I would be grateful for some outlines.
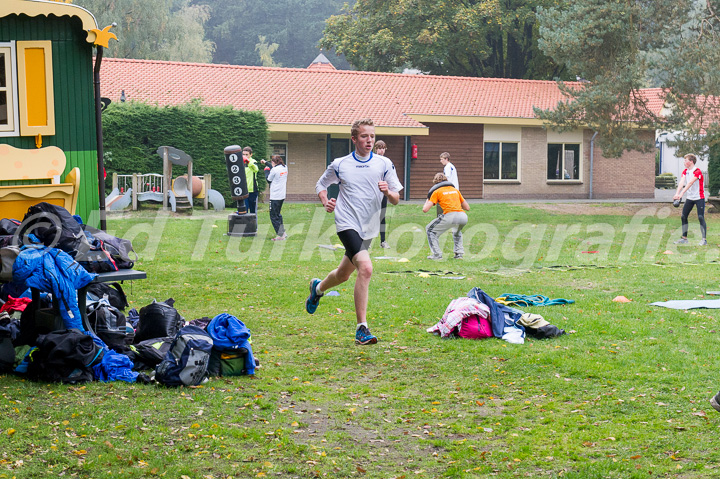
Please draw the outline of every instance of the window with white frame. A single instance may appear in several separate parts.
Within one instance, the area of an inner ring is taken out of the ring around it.
[[[547,148],[547,180],[557,180],[561,181],[576,180],[580,180],[581,164],[580,147],[580,143],[548,143]]]
[[[14,41],[0,43],[0,137],[50,135],[55,135],[54,90],[52,63],[52,41]]]
[[[272,142],[269,144],[270,148],[270,152],[271,156],[274,155],[279,155],[283,159],[283,163],[287,165],[287,143]]]
[[[15,66],[14,49],[12,43],[0,43],[0,136],[17,136],[18,132],[16,87],[17,79]]]
[[[518,143],[512,142],[484,142],[484,180],[518,180]]]

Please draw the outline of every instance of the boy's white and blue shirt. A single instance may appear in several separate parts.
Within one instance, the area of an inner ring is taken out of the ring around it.
[[[458,178],[457,171],[452,163],[448,162],[444,167],[443,173],[447,177],[448,181],[452,183],[456,189],[459,189],[459,183]]]
[[[378,187],[378,181],[387,181],[389,191],[398,192],[403,189],[392,161],[386,157],[372,153],[366,157],[359,156],[354,151],[348,155],[334,160],[327,168],[316,184],[316,193],[327,189],[331,184],[340,184],[335,212],[335,219],[337,231],[356,230],[362,239],[371,239],[378,236],[380,225],[380,213],[383,194]]]

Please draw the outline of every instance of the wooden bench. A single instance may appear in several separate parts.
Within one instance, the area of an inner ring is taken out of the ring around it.
[[[32,150],[19,149],[6,144],[0,144],[0,216],[4,218],[11,218],[22,220],[29,207],[40,202],[46,202],[66,208],[71,214],[75,214],[80,182],[80,171],[78,167],[73,168],[64,179],[64,183],[60,183],[60,176],[66,168],[66,158],[64,153],[60,148],[53,146]]]

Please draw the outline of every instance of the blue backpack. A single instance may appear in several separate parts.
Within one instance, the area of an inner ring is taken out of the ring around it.
[[[164,359],[155,369],[155,380],[167,386],[194,386],[200,384],[207,375],[208,364],[213,344],[213,340],[205,330],[195,326],[185,326],[176,335]]]

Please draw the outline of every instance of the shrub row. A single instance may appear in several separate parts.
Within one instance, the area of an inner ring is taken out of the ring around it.
[[[230,107],[207,107],[200,105],[197,100],[185,105],[160,107],[137,102],[113,103],[103,113],[103,138],[108,177],[106,187],[110,189],[112,173],[124,174],[141,173],[162,173],[162,158],[156,153],[160,146],[171,146],[184,151],[193,158],[193,175],[212,174],[212,188],[218,191],[225,197],[226,203],[230,204],[230,190],[223,150],[230,145],[251,146],[254,152],[253,157],[257,159],[267,159],[268,125],[262,113],[235,110]],[[258,178],[260,192],[266,188],[265,176],[259,173]],[[187,172],[184,168],[175,166],[172,171],[175,178]]]

